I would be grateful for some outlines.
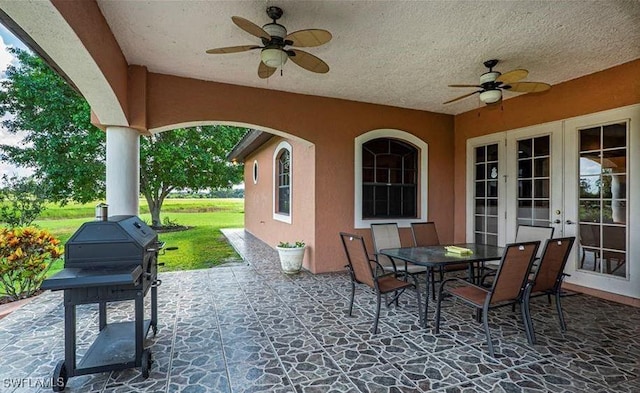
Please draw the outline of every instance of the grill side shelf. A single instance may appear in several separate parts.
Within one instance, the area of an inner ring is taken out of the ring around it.
[[[142,274],[143,270],[140,265],[131,266],[127,269],[117,270],[91,269],[71,268],[65,268],[53,276],[45,280],[41,285],[41,289],[46,290],[48,289],[53,291],[58,290],[103,286],[128,285],[136,284]]]

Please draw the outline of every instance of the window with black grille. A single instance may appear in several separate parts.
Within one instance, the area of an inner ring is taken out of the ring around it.
[[[418,149],[411,144],[392,138],[379,138],[368,141],[362,145],[362,185],[363,189],[362,212],[363,219],[386,218],[417,218],[418,182]]]
[[[291,176],[290,171],[290,152],[286,149],[282,149],[277,156],[277,205],[277,214],[290,215],[290,180]]]

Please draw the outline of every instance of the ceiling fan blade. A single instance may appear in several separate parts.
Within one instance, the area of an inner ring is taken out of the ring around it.
[[[285,37],[285,41],[289,41],[293,42],[289,45],[296,47],[313,47],[322,45],[328,42],[332,39],[331,33],[325,30],[317,29],[308,29],[304,30],[300,30],[289,34]]]
[[[462,87],[470,87],[479,88],[483,87],[479,85],[461,84],[452,84],[447,86],[457,88]]]
[[[268,78],[273,75],[276,70],[276,68],[270,67],[265,64],[261,61],[260,61],[258,69],[258,75],[261,79],[265,79]]]
[[[232,16],[232,20],[234,24],[235,24],[242,29],[250,34],[259,38],[263,38],[270,41],[270,36],[267,32],[257,25],[250,21],[241,17],[236,16]]]
[[[502,87],[503,89],[516,92],[531,93],[536,93],[545,91],[550,89],[552,87],[549,84],[540,82],[520,82],[516,83],[511,83]]]
[[[220,48],[210,49],[205,52],[208,54],[224,54],[241,52],[261,48],[260,46],[250,45],[246,45],[244,46],[240,46],[226,47]]]
[[[505,84],[509,84],[517,82],[523,79],[527,76],[529,72],[524,69],[516,69],[505,73],[499,76],[496,80],[496,82],[502,82]]]
[[[481,90],[466,94],[448,101],[443,103],[443,104],[447,104],[455,102],[471,96],[475,94],[479,93],[483,90]]]
[[[289,55],[291,60],[299,66],[303,68],[312,72],[319,73],[327,73],[329,70],[329,66],[322,60],[317,57],[306,52],[299,50],[294,49],[286,51]],[[290,53],[294,54],[292,57]]]

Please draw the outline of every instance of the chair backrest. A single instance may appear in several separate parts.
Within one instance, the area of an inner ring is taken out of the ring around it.
[[[402,247],[400,239],[399,231],[397,223],[385,223],[383,224],[371,224],[371,232],[375,251],[377,254],[380,250],[390,248],[397,248]]]
[[[516,243],[507,245],[494,280],[490,295],[490,304],[518,298],[528,279],[529,273],[540,244],[539,240],[534,242]]]
[[[535,283],[532,292],[547,291],[552,289],[561,282],[563,271],[575,241],[575,237],[564,237],[566,238],[548,239],[544,247],[544,251],[534,279]]]
[[[419,223],[412,223],[411,226],[414,241],[414,245],[418,247],[439,245],[440,244],[435,224],[434,222],[423,222]]]
[[[515,243],[521,243],[526,242],[539,241],[542,245],[548,239],[552,239],[554,231],[554,227],[533,226],[527,225],[519,225],[516,234]],[[535,258],[541,258],[543,250],[543,247],[539,247],[538,252]]]
[[[356,281],[368,285],[373,288],[376,288],[373,270],[371,264],[365,245],[363,237],[347,233],[341,232],[340,235],[349,265]]]

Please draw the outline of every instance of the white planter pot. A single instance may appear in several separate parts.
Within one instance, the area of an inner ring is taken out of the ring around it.
[[[301,270],[303,262],[306,247],[288,248],[276,247],[277,251],[278,251],[282,269],[284,273],[289,274],[296,274]]]

